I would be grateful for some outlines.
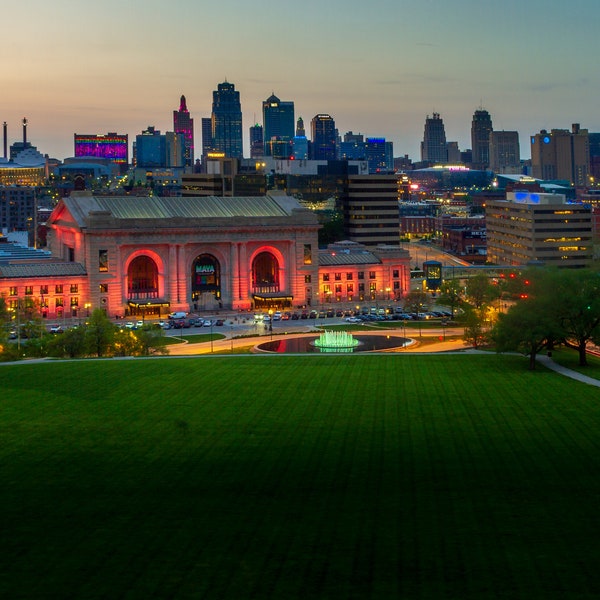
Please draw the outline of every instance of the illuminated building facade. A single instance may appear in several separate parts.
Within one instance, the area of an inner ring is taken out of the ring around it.
[[[257,123],[249,128],[250,154],[250,158],[260,158],[264,156],[264,143],[263,126]]]
[[[410,290],[410,255],[408,251],[395,246],[382,245],[370,248],[355,242],[345,241],[330,245],[319,253],[319,304],[364,302],[368,301],[380,303],[399,300]]]
[[[240,310],[315,306],[321,302],[349,302],[396,298],[408,289],[409,255],[397,246],[368,248],[347,241],[319,252],[317,234],[319,227],[316,215],[289,196],[275,194],[259,197],[174,197],[170,198],[96,197],[88,192],[75,192],[60,201],[48,221],[48,244],[52,256],[18,265],[0,265],[0,293],[13,303],[25,300],[38,303],[43,317],[51,319],[86,315],[95,308],[103,308],[110,317],[125,315],[163,315],[172,311]]]
[[[184,140],[184,158],[185,166],[190,167],[194,166],[194,121],[187,108],[186,99],[183,94],[180,99],[180,106],[178,111],[173,111],[173,121],[174,133],[182,135]]]
[[[488,200],[486,206],[487,255],[489,262],[500,265],[525,265],[529,263],[542,263],[547,266],[580,268],[589,266],[593,256],[592,233],[592,214],[590,206],[567,202],[565,195],[516,191],[507,193],[507,200]]]
[[[108,133],[104,135],[88,134],[74,134],[74,157],[89,157],[110,159],[111,161],[120,165],[127,166],[129,162],[128,145],[128,134]]]

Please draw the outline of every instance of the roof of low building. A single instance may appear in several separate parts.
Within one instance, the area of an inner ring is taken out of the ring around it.
[[[70,262],[41,262],[39,263],[23,263],[4,265],[0,265],[0,278],[22,278],[45,277],[86,276],[86,270],[80,263]]]

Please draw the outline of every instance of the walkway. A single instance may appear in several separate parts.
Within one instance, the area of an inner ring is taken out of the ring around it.
[[[576,371],[563,366],[554,361],[546,355],[538,354],[536,357],[537,361],[549,369],[554,371],[562,375],[593,386],[600,387],[600,380],[587,376]]]

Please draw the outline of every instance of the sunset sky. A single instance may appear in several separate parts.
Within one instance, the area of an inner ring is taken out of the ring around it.
[[[281,99],[295,101],[296,118],[302,116],[307,127],[316,113],[331,113],[342,136],[348,130],[394,141],[394,154],[418,160],[426,115],[439,112],[445,124],[448,141],[458,141],[461,150],[471,147],[470,126],[474,110],[482,106],[491,113],[494,129],[519,130],[522,157],[529,157],[529,136],[541,129],[570,128],[575,121],[592,132],[600,132],[599,1],[492,0],[302,0],[223,0],[208,2],[197,0],[105,0],[92,2],[87,0],[23,0],[3,6],[0,120],[8,123],[9,144],[21,139],[21,118],[29,118],[28,139],[43,153],[61,159],[73,155],[73,133],[128,133],[131,141],[150,124],[163,132],[173,129],[172,114],[184,93],[195,124],[195,145],[201,148],[200,118],[210,116],[213,89],[226,78],[241,93],[245,150],[248,156],[247,130],[255,122],[262,122],[261,102],[273,92]]]

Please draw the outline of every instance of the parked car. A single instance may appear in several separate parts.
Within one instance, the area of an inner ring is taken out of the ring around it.
[[[217,319],[214,324],[216,326],[223,326],[224,324],[224,320],[222,319]]]
[[[202,327],[204,323],[204,319],[202,318],[196,318],[194,321],[194,327]]]
[[[65,331],[64,330],[61,325],[55,324],[50,327],[50,333],[55,334],[63,333]],[[15,333],[15,338],[16,336],[16,331]]]

